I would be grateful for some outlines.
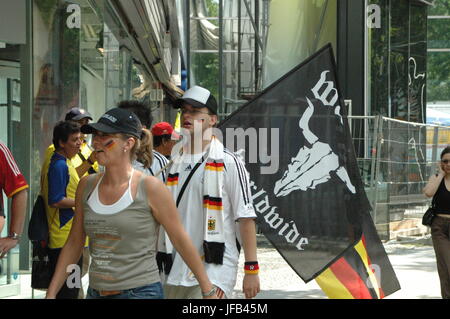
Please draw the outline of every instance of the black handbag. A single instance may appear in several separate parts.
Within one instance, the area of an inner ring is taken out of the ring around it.
[[[431,207],[428,208],[428,209],[423,216],[422,220],[422,224],[426,226],[431,226],[433,220],[436,214],[435,207],[435,196],[433,196]]]
[[[48,289],[50,283],[52,278],[53,272],[50,262],[48,254],[49,249],[47,242],[43,241],[32,241],[33,249],[32,267],[31,280],[31,287],[34,289]]]
[[[54,270],[50,263],[49,256],[48,257],[49,249],[48,245],[49,241],[49,227],[47,219],[46,207],[44,199],[41,195],[38,195],[33,207],[32,213],[28,227],[28,235],[33,247],[32,252],[32,261],[31,284],[32,289],[40,289],[44,290],[48,288],[52,278]],[[55,213],[52,220],[52,224],[57,214]]]
[[[39,194],[34,204],[30,220],[28,226],[28,236],[31,241],[48,241],[49,229],[47,220],[45,203],[43,197]]]

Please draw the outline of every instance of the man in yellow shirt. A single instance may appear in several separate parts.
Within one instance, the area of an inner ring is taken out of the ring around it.
[[[80,150],[82,142],[79,124],[73,121],[58,122],[53,131],[53,142],[57,147],[52,156],[48,164],[44,163],[41,173],[41,192],[46,205],[47,219],[49,227],[49,260],[53,272],[55,269],[60,252],[66,241],[70,232],[74,215],[75,195],[79,180],[79,176],[72,164],[71,160]],[[73,288],[64,285],[56,299],[76,299],[80,290],[75,287]],[[77,264],[82,268],[82,257]]]
[[[86,140],[86,136],[80,132],[80,136],[82,143],[80,148],[77,154],[71,158],[67,160],[67,166],[69,170],[70,182],[67,188],[68,193],[73,194],[73,199],[80,178],[86,175],[97,173],[99,169],[95,154],[90,148]],[[48,203],[48,181],[47,176],[51,160],[55,152],[54,143],[47,148],[41,171],[41,193],[45,199],[49,216],[54,214],[55,208],[50,207]],[[89,123],[89,120],[93,120],[91,115],[86,110],[79,108],[72,108],[65,114],[65,121],[72,121],[77,123],[81,126]],[[60,228],[67,231],[58,232],[54,231],[50,245],[51,248],[62,247],[66,240],[71,226],[71,221]],[[88,248],[83,251],[83,258],[82,277],[85,275],[89,266],[90,258]],[[58,223],[53,220],[49,220],[49,229],[57,227]],[[83,299],[84,295],[83,290],[80,288],[79,299]]]
[[[81,136],[83,142],[78,154],[71,159],[72,166],[75,168],[80,178],[88,174],[93,174],[97,173],[99,169],[96,161],[95,154],[90,148],[86,140],[86,137],[83,133]],[[65,121],[75,121],[82,126],[89,123],[89,120],[93,120],[91,115],[86,110],[79,108],[71,108],[66,114]],[[48,166],[50,160],[53,155],[55,148],[53,144],[48,147],[46,152],[44,161],[42,166]]]

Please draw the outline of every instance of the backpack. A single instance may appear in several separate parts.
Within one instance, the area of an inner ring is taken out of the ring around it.
[[[45,203],[42,195],[38,195],[33,207],[32,214],[28,226],[28,234],[29,240],[34,241],[43,241],[48,242],[49,236],[49,229],[47,220]]]
[[[45,202],[42,195],[38,195],[33,207],[32,214],[28,226],[28,236],[33,245],[32,258],[32,266],[31,287],[34,289],[47,289],[52,277],[53,273],[52,267],[51,267],[48,255],[49,228],[47,220]]]

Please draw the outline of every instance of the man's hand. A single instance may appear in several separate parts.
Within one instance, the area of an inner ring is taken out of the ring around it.
[[[260,291],[260,283],[259,276],[256,274],[245,274],[243,280],[243,291],[245,295],[245,298],[249,299],[255,297]]]
[[[7,238],[9,237],[3,237],[5,238],[0,238],[0,259],[4,257],[7,253],[19,243],[19,240],[15,239]]]
[[[90,155],[88,159],[93,163],[95,163],[97,160],[96,156],[97,152],[93,151]]]

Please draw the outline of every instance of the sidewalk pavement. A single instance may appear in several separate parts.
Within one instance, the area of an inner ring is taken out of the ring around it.
[[[384,244],[387,253],[395,271],[401,286],[400,290],[389,296],[385,299],[440,299],[440,287],[434,252],[428,237],[404,242],[392,241]],[[258,234],[258,257],[260,265],[261,292],[256,299],[323,299],[327,298],[315,281],[305,284],[264,237]],[[4,299],[32,299],[32,293],[30,286],[31,278],[30,274],[21,274],[21,295],[10,297]],[[232,298],[239,299],[244,298],[242,291],[242,284],[243,272],[239,270],[237,281]],[[45,292],[34,290],[34,299],[41,299],[45,297]],[[88,276],[84,276],[82,285],[85,291],[88,286]],[[239,269],[243,269],[244,258],[241,252]]]
[[[385,243],[384,246],[401,286],[400,290],[389,296],[385,299],[440,299],[440,285],[438,276],[435,256],[429,235],[428,236],[404,242],[393,241]],[[261,291],[256,298],[261,299],[326,299],[326,296],[314,280],[306,285],[265,238],[258,236],[258,258],[260,266],[260,273]],[[242,291],[242,282],[243,274],[239,271],[233,298],[244,298]],[[243,254],[240,255],[240,269],[242,269],[244,261]]]

